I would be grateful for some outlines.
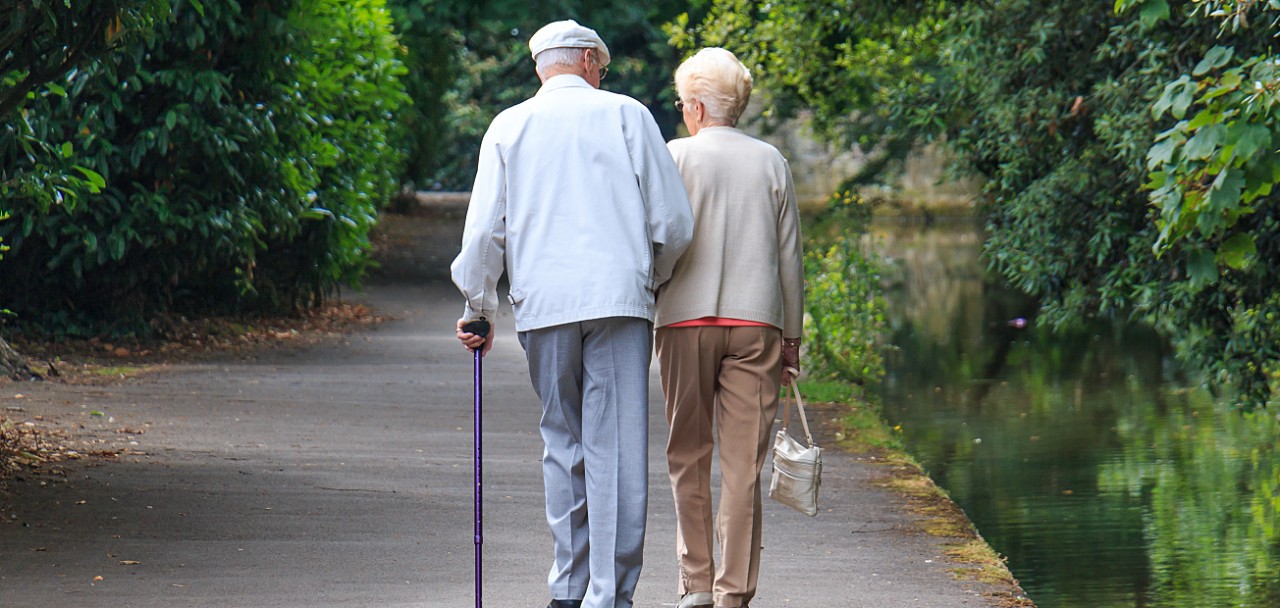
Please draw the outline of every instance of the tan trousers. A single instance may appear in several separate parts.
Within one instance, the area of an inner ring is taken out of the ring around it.
[[[679,594],[713,591],[715,606],[737,607],[745,605],[756,593],[762,542],[762,497],[760,473],[771,443],[771,429],[778,405],[781,371],[781,331],[770,327],[689,327],[657,329],[655,341],[670,430],[667,457],[677,516],[677,556],[679,571]],[[714,528],[719,543],[720,563],[716,570],[713,556],[711,474],[713,451],[718,442],[721,474],[720,500]]]

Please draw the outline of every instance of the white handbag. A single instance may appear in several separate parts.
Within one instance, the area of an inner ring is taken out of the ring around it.
[[[817,501],[822,465],[821,448],[815,445],[811,435],[797,381],[793,381],[790,386],[800,417],[808,445],[804,446],[791,437],[788,431],[790,415],[789,401],[784,399],[782,427],[776,432],[773,451],[772,476],[769,491],[770,498],[810,516],[817,515]]]

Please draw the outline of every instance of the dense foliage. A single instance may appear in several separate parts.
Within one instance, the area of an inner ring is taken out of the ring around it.
[[[394,188],[401,160],[392,117],[406,99],[397,79],[403,72],[390,20],[380,0],[207,1],[174,3],[171,17],[156,24],[153,37],[126,45],[112,59],[69,72],[59,86],[67,94],[38,97],[20,112],[29,139],[52,145],[83,168],[97,193],[80,191],[80,205],[48,204],[27,188],[6,191],[3,211],[13,215],[0,229],[10,250],[0,267],[5,302],[20,318],[72,333],[102,330],[135,331],[156,313],[259,308],[284,308],[313,301],[359,276],[376,210]],[[43,177],[43,159],[13,141],[25,137],[9,129],[0,140],[0,163],[9,175]]]
[[[1269,0],[1213,1],[1121,0],[1116,3],[1014,0],[995,2],[869,2],[850,14],[845,2],[716,0],[706,19],[674,37],[686,46],[752,41],[744,51],[760,68],[762,86],[772,92],[773,110],[783,117],[802,107],[812,107],[821,133],[837,141],[863,141],[891,157],[901,154],[902,143],[944,138],[967,169],[986,178],[989,264],[1007,280],[1043,301],[1042,322],[1061,325],[1092,316],[1131,315],[1157,323],[1178,339],[1183,355],[1203,370],[1212,384],[1237,388],[1246,406],[1266,403],[1280,362],[1280,275],[1270,262],[1280,254],[1280,224],[1271,187],[1280,177],[1274,152],[1280,140],[1273,47],[1277,3]]]
[[[98,59],[148,33],[156,20],[166,17],[170,9],[169,0],[113,0],[74,3],[42,0],[0,0],[0,119],[0,158],[26,156],[25,166],[0,165],[0,201],[16,195],[44,208],[54,204],[74,204],[80,192],[95,192],[102,184],[100,175],[76,163],[70,142],[46,140],[40,124],[35,124],[17,111],[39,96],[66,96],[66,90],[61,84],[70,70]],[[6,207],[0,207],[0,222],[7,218]]]
[[[102,56],[139,33],[148,31],[156,19],[166,17],[170,9],[169,0],[97,0],[93,2],[75,2],[52,0],[0,0],[0,82],[5,87],[0,93],[0,116],[6,116],[24,104],[29,95],[51,82],[61,80],[69,70],[91,60]],[[55,84],[51,91],[56,93],[60,90]]]
[[[762,2],[747,0],[716,0],[700,22],[691,14],[682,15],[666,27],[673,44],[690,53],[702,46],[721,46],[734,52],[752,70],[757,82],[757,96],[766,101],[762,127],[769,131],[791,118],[803,115],[819,137],[843,147],[859,145],[871,154],[865,170],[850,183],[872,180],[890,183],[904,156],[917,144],[916,138],[942,126],[933,103],[921,103],[920,96],[941,86],[937,40],[951,15],[950,3],[922,0],[864,2],[854,6],[839,0]]]
[[[70,144],[42,140],[24,114],[18,117],[17,110],[39,95],[66,95],[65,88],[51,81],[63,79],[69,70],[101,57],[150,30],[155,20],[166,17],[170,8],[168,0],[108,0],[90,3],[76,3],[39,0],[2,0],[0,4],[0,120],[0,158],[25,154],[28,161],[24,169],[0,164],[0,204],[14,196],[23,196],[34,206],[43,210],[54,204],[73,205],[80,192],[96,192],[103,183],[100,175],[75,163]],[[0,337],[0,371],[5,375],[21,376],[29,372],[25,360]],[[0,224],[10,218],[9,206],[5,203],[0,209]],[[4,292],[0,290],[0,317],[12,314],[4,306]],[[0,261],[8,249],[0,237]]]

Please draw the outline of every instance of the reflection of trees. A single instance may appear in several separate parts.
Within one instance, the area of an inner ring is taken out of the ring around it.
[[[1173,399],[1168,411],[1160,412],[1150,408],[1127,412],[1117,431],[1124,445],[1122,458],[1099,469],[1099,485],[1120,494],[1141,495],[1146,499],[1144,526],[1153,578],[1149,593],[1152,605],[1186,608],[1209,606],[1280,607],[1280,454],[1276,417],[1218,412],[1208,398],[1198,393]]]
[[[1028,297],[988,284],[981,258],[981,236],[973,226],[959,223],[924,229],[880,225],[876,235],[879,251],[893,263],[886,298],[891,334],[890,344],[898,345],[911,340],[910,350],[915,354],[908,359],[899,357],[895,367],[909,366],[920,375],[948,385],[995,378],[1004,367],[1010,346],[1026,332],[1009,324],[1016,319],[1031,317],[1035,305]],[[978,392],[986,385],[978,384]]]
[[[1169,393],[1170,372],[1177,369],[1163,340],[1153,330],[1099,323],[1056,334],[1044,328],[1013,329],[1006,322],[1024,314],[1025,301],[984,283],[976,249],[950,234],[931,232],[925,235],[883,236],[885,253],[897,261],[901,275],[886,296],[896,350],[886,360],[885,415],[903,426],[910,449],[965,510],[996,549],[1010,557],[1010,565],[1032,597],[1056,608],[1164,607],[1177,608],[1233,606],[1272,608],[1280,605],[1280,436],[1277,419],[1223,413],[1203,393]]]
[[[916,325],[916,331],[939,340],[950,340],[957,327],[981,330],[971,323],[952,325],[958,311],[966,310],[968,304],[982,299],[984,268],[980,260],[981,238],[972,226],[962,224],[952,228],[915,230],[896,227],[892,230],[884,230],[885,226],[873,226],[877,249],[889,260],[896,271],[886,297],[894,319],[911,319]]]
[[[1009,343],[1005,369],[996,378],[963,377],[942,385],[942,391],[914,397],[914,411],[892,412],[907,420],[908,443],[941,485],[949,490],[997,550],[1011,557],[1010,566],[1034,599],[1040,593],[1054,598],[1049,604],[1066,608],[1130,605],[1112,603],[1118,598],[1135,598],[1147,578],[1141,500],[1127,495],[1113,496],[1099,491],[1095,470],[1121,447],[1111,430],[1125,404],[1145,401],[1162,380],[1161,352],[1148,344],[1155,338],[1146,332],[1099,333],[1094,331],[1057,336],[1042,328],[1023,332],[1018,340],[989,339],[981,343],[984,350],[965,354],[975,360],[992,361],[992,353]],[[917,387],[928,379],[918,377],[904,384]],[[908,347],[901,344],[904,357],[913,357]]]

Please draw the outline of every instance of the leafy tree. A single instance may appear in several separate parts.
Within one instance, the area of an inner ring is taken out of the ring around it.
[[[772,3],[743,0],[716,0],[700,23],[692,14],[681,15],[666,27],[673,44],[689,54],[704,46],[721,46],[734,52],[752,71],[766,108],[760,119],[766,132],[797,116],[804,116],[819,137],[838,146],[860,145],[871,154],[865,169],[853,181],[890,183],[901,162],[920,140],[931,138],[941,126],[934,103],[920,103],[931,91],[946,88],[947,73],[941,69],[939,39],[956,3],[933,0],[874,0],[853,6],[841,0],[784,0]]]
[[[270,307],[287,309],[299,303],[316,304],[344,284],[357,284],[368,266],[369,232],[377,222],[377,213],[398,186],[405,155],[406,135],[396,120],[410,100],[400,79],[406,74],[400,45],[392,32],[392,19],[382,0],[311,0],[297,4],[288,16],[288,26],[296,39],[285,57],[297,57],[296,68],[282,84],[280,106],[297,114],[290,133],[293,147],[314,173],[306,194],[311,205],[296,218],[297,233],[273,233],[258,261],[259,277],[253,289],[268,299]]]
[[[73,69],[94,61],[150,33],[155,23],[167,16],[170,10],[169,0],[107,0],[100,2],[63,2],[44,0],[2,0],[0,6],[0,67],[0,118],[4,127],[0,132],[0,156],[26,156],[31,162],[14,166],[0,164],[0,197],[17,196],[43,205],[73,204],[81,194],[97,192],[103,184],[101,176],[76,161],[72,142],[61,138],[49,139],[50,134],[22,108],[38,95],[66,97],[66,89],[60,84]]]
[[[1150,206],[1143,184],[1161,188],[1160,177],[1147,174],[1167,152],[1174,162],[1210,156],[1212,152],[1165,150],[1182,129],[1205,127],[1228,116],[1207,111],[1189,123],[1175,124],[1164,115],[1182,103],[1180,95],[1167,93],[1190,72],[1208,73],[1221,67],[1221,44],[1229,41],[1243,57],[1265,54],[1273,39],[1267,28],[1220,33],[1218,19],[1204,16],[1202,3],[1147,2],[1139,11],[1118,14],[1090,5],[1013,2],[998,11],[972,10],[959,19],[956,39],[950,43],[963,91],[949,115],[970,117],[954,123],[949,134],[968,160],[990,178],[988,260],[1006,278],[1044,301],[1047,320],[1060,325],[1088,315],[1133,315],[1156,323],[1179,341],[1181,353],[1207,373],[1209,382],[1238,389],[1245,407],[1266,404],[1280,351],[1278,325],[1280,274],[1255,260],[1274,259],[1280,245],[1280,228],[1273,214],[1232,212],[1241,202],[1266,210],[1275,204],[1255,181],[1254,198],[1242,199],[1233,182],[1209,188],[1218,207],[1195,219],[1196,201],[1180,217],[1161,189],[1155,192],[1159,206]],[[1230,103],[1230,95],[1211,92],[1210,98]],[[1239,171],[1261,174],[1265,162]],[[1209,131],[1240,129],[1223,122]],[[1187,177],[1195,168],[1173,169]],[[1191,234],[1190,224],[1204,228]]]
[[[892,159],[917,142],[943,138],[956,153],[963,168],[986,178],[987,258],[996,272],[1043,303],[1041,320],[1058,326],[1093,316],[1132,316],[1159,324],[1179,341],[1181,354],[1205,371],[1208,382],[1237,389],[1245,407],[1267,402],[1280,362],[1280,271],[1265,262],[1280,255],[1280,220],[1275,211],[1276,88],[1273,21],[1278,4],[1270,0],[1120,0],[1113,4],[1050,1],[868,3],[851,14],[842,2],[716,0],[704,21],[689,30],[698,43],[732,42],[735,30],[752,42],[746,54],[762,65],[774,110],[784,117],[802,107],[812,108],[817,132],[836,142],[867,142]]]
[[[1280,296],[1277,292],[1277,276],[1263,260],[1274,259],[1280,230],[1275,211],[1275,186],[1280,183],[1280,161],[1274,153],[1280,142],[1280,58],[1272,52],[1270,40],[1280,19],[1280,2],[1273,0],[1200,0],[1189,9],[1190,16],[1221,22],[1217,44],[1205,51],[1195,66],[1165,85],[1151,111],[1156,119],[1173,125],[1159,134],[1146,156],[1151,201],[1159,214],[1155,224],[1161,232],[1153,248],[1159,256],[1171,251],[1185,253],[1188,290],[1212,298],[1221,290],[1230,295],[1216,298],[1223,309],[1216,326],[1205,322],[1193,328],[1189,341],[1193,356],[1213,364],[1218,349],[1227,355],[1227,365],[1221,370],[1241,379],[1255,404],[1267,398],[1266,384],[1275,379],[1280,358]],[[1137,9],[1146,27],[1159,27],[1172,18],[1168,3],[1161,0],[1123,0],[1116,5],[1119,10]],[[1254,17],[1261,17],[1262,23],[1249,26]]]

